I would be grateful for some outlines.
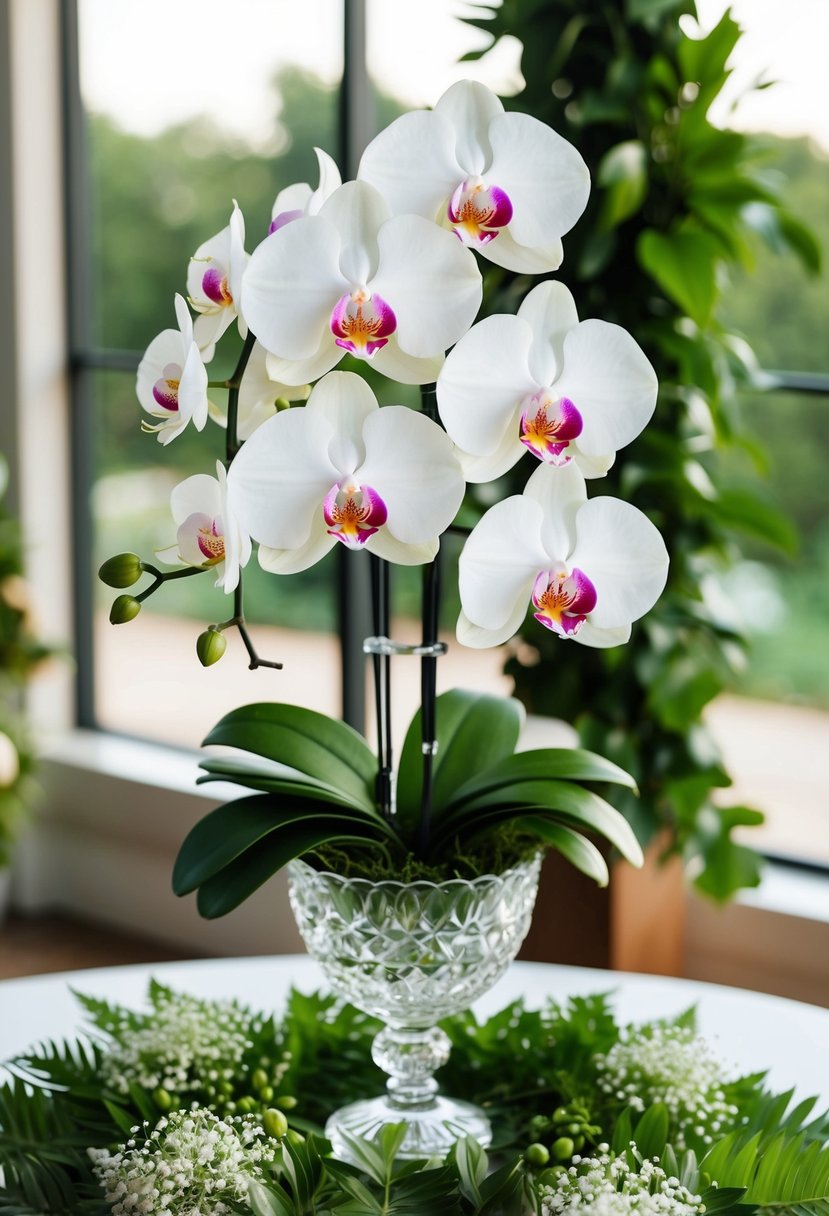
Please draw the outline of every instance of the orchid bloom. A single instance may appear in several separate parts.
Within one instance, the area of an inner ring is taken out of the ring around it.
[[[237,439],[244,441],[265,421],[277,412],[276,401],[281,398],[291,401],[304,401],[309,396],[310,385],[290,386],[272,380],[268,374],[266,352],[259,342],[255,342],[243,375],[239,391],[237,422]],[[209,407],[210,417],[223,428],[227,426],[226,410],[218,408],[211,400]]]
[[[368,145],[361,160],[357,177],[377,187],[395,214],[413,212],[451,228],[464,244],[470,245],[496,264],[520,273],[543,273],[559,268],[563,255],[561,237],[574,225],[586,206],[590,185],[588,168],[575,148],[545,124],[527,114],[506,111],[497,96],[480,83],[461,80],[444,93],[432,110],[408,113],[395,120]]]
[[[545,463],[562,467],[574,460],[586,477],[603,476],[613,464],[617,450],[632,441],[650,420],[655,407],[658,385],[654,369],[634,339],[622,327],[599,320],[579,321],[572,295],[562,283],[546,281],[529,292],[516,315],[492,315],[473,327],[449,354],[436,384],[441,419],[457,446],[466,478],[473,482],[496,479],[514,465],[526,450]]]
[[[295,183],[285,188],[278,193],[272,208],[272,216],[269,232],[273,233],[288,223],[307,215],[316,215],[326,200],[342,183],[337,165],[329,155],[319,148],[314,147],[319,167],[319,185],[313,192],[309,183]]]
[[[242,275],[248,258],[244,250],[245,231],[244,218],[235,199],[228,226],[201,245],[191,259],[188,270],[187,288],[190,305],[200,315],[195,322],[194,333],[204,361],[210,362],[215,352],[215,344],[234,320],[238,318],[240,335],[244,338],[248,332],[240,308]]]
[[[473,322],[482,296],[481,278],[473,256],[454,239],[417,215],[393,216],[379,194],[365,182],[349,182],[335,190],[317,214],[297,219],[268,236],[253,253],[244,277],[245,316],[254,334],[272,355],[267,364],[272,378],[295,385],[313,381],[334,367],[346,353],[372,361],[383,374],[406,384],[421,384],[435,379],[445,352]]]
[[[521,626],[531,601],[536,622],[564,638],[570,638],[592,647],[607,648],[628,641],[632,623],[649,610],[660,596],[667,578],[668,558],[662,537],[646,516],[632,505],[609,496],[587,500],[585,482],[575,463],[561,469],[540,465],[529,480],[523,494],[499,502],[486,513],[469,536],[459,561],[459,585],[462,609],[457,628],[458,640],[469,647],[492,647],[509,639]]]
[[[198,431],[204,429],[208,414],[207,374],[198,345],[194,339],[193,324],[184,298],[178,294],[174,297],[179,330],[166,329],[150,343],[138,367],[136,385],[137,396],[144,410],[161,421],[156,426],[143,422],[143,429],[157,433],[159,442],[166,445],[182,432],[191,420]]]
[[[191,476],[174,488],[171,495],[171,511],[177,528],[177,545],[157,553],[160,559],[170,564],[178,563],[201,568],[215,568],[217,586],[230,593],[238,585],[240,568],[246,564],[251,554],[251,542],[241,529],[228,508],[226,472],[221,462],[217,461],[217,479],[203,473]]]
[[[364,548],[389,561],[406,565],[426,563],[436,555],[439,536],[453,520],[463,498],[464,482],[452,444],[442,428],[423,415],[400,405],[380,408],[372,391],[360,375],[336,372],[317,383],[306,406],[282,411],[258,428],[235,458],[228,477],[230,509],[245,531],[259,542],[259,563],[269,571],[286,575],[304,570],[318,561],[339,542],[354,551]]]

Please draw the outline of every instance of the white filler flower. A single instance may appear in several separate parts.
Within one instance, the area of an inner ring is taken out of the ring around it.
[[[599,1145],[599,1156],[590,1158],[573,1157],[574,1165],[562,1172],[554,1183],[540,1189],[542,1216],[698,1216],[705,1210],[700,1197],[690,1191],[655,1162],[645,1159],[635,1171],[625,1158],[611,1156],[606,1145]]]

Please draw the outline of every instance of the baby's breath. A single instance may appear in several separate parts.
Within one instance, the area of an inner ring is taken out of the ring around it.
[[[152,1021],[137,1029],[127,1021],[111,1028],[114,1040],[102,1059],[102,1076],[105,1083],[121,1093],[126,1093],[132,1082],[150,1090],[161,1088],[179,1096],[198,1092],[220,1092],[221,1084],[238,1077],[245,1052],[252,1046],[249,1034],[257,1032],[258,1026],[251,1023],[251,1015],[233,1002],[210,1001],[183,994],[164,991],[156,997]]]
[[[698,1195],[692,1193],[675,1178],[668,1175],[657,1162],[645,1159],[635,1171],[624,1157],[614,1157],[605,1145],[599,1145],[599,1156],[587,1158],[575,1156],[569,1169],[562,1170],[555,1182],[540,1188],[542,1216],[701,1216],[705,1209]]]
[[[251,1117],[222,1119],[203,1108],[179,1112],[161,1119],[143,1140],[140,1128],[133,1129],[133,1137],[116,1151],[91,1148],[87,1151],[114,1216],[226,1216],[234,1210],[231,1204],[246,1201],[250,1178],[261,1173],[260,1162],[272,1160],[275,1146]]]
[[[624,1037],[605,1054],[594,1057],[599,1070],[598,1085],[604,1093],[640,1111],[656,1103],[665,1103],[671,1120],[671,1140],[677,1150],[683,1151],[691,1140],[708,1144],[732,1124],[738,1112],[736,1107],[728,1103],[722,1088],[723,1066],[711,1052],[705,1040],[686,1027],[658,1026],[648,1029],[638,1029]]]

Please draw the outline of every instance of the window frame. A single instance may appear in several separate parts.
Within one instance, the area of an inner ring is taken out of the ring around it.
[[[94,351],[81,342],[83,275],[65,267],[65,252],[84,248],[78,160],[65,151],[82,129],[77,71],[77,0],[7,0],[0,13],[0,75],[9,85],[0,97],[0,173],[7,169],[12,190],[0,197],[0,238],[11,274],[11,321],[0,333],[0,389],[12,404],[2,445],[12,456],[11,500],[19,511],[29,543],[29,574],[41,611],[43,633],[51,639],[79,637],[77,673],[61,662],[33,685],[29,708],[44,741],[44,808],[21,848],[15,875],[15,904],[26,912],[55,907],[134,930],[198,950],[232,953],[300,949],[287,909],[286,885],[281,877],[226,921],[210,925],[198,920],[191,902],[175,901],[169,893],[169,872],[181,833],[204,811],[205,792],[194,789],[195,757],[153,744],[114,739],[95,729],[92,702],[90,591],[72,572],[89,566],[89,517],[83,479],[72,474],[80,467],[88,472],[90,419],[70,390],[95,368],[137,367],[138,353]],[[371,127],[365,61],[365,3],[352,0],[345,7],[344,45],[347,65],[342,93],[341,163],[350,173]],[[353,583],[353,564],[341,567],[344,717],[359,724],[363,720],[364,666],[361,644],[366,631],[368,589]],[[776,387],[829,395],[829,377],[803,377],[795,373],[772,373]],[[803,918],[791,917],[791,933],[801,933]],[[737,904],[749,916],[758,897]]]

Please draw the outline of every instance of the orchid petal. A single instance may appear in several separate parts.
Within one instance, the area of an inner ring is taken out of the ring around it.
[[[357,479],[377,488],[388,509],[387,530],[400,541],[408,545],[430,542],[451,523],[463,499],[465,484],[450,438],[435,422],[421,414],[402,406],[389,406],[368,415],[363,428],[366,455],[364,464],[355,472]]]
[[[526,450],[517,438],[520,413],[519,406],[506,427],[498,444],[492,451],[482,455],[469,454],[456,446],[456,452],[465,480],[473,484],[493,481],[501,477],[512,468],[524,454]]]
[[[136,379],[136,391],[140,404],[145,411],[154,416],[167,418],[168,414],[159,405],[153,393],[154,386],[166,367],[172,364],[183,368],[185,357],[185,350],[181,333],[173,329],[166,329],[156,336],[148,346],[139,364]]]
[[[242,313],[241,301],[242,289],[242,277],[249,258],[244,249],[245,235],[245,225],[243,215],[235,198],[229,224],[229,286],[234,302],[236,311],[241,317]]]
[[[219,484],[215,478],[206,474],[196,474],[175,486],[171,493],[170,503],[172,516],[177,525],[182,524],[190,515],[201,513],[217,516],[222,513],[222,498]]]
[[[584,426],[576,446],[588,457],[598,457],[613,453],[633,440],[652,417],[657,399],[658,384],[655,372],[644,353],[630,334],[620,326],[599,320],[586,320],[577,325],[564,339],[563,368],[556,384],[556,392],[572,399],[582,414]]]
[[[425,564],[433,560],[439,550],[439,540],[437,536],[430,540],[419,544],[408,544],[399,540],[386,528],[382,528],[366,541],[365,548],[376,556],[397,565],[411,566]]]
[[[507,227],[499,231],[497,238],[480,247],[480,253],[489,261],[515,273],[524,274],[539,274],[548,273],[558,270],[562,263],[564,254],[563,246],[560,239],[555,239],[542,246],[531,248],[519,244],[513,237]]]
[[[528,598],[517,600],[511,615],[503,625],[497,629],[488,630],[472,623],[463,611],[459,614],[456,630],[457,640],[463,645],[470,648],[485,648],[497,646],[509,640],[521,627],[526,617]]]
[[[314,150],[317,159],[319,171],[319,183],[317,188],[311,195],[306,208],[306,213],[310,215],[317,214],[326,201],[342,183],[339,169],[333,158],[322,149],[315,146]]]
[[[317,351],[308,358],[297,360],[283,358],[268,352],[266,358],[267,371],[271,378],[292,388],[312,382],[322,377],[340,362],[344,355],[344,350],[333,341],[330,330],[327,325],[321,335]]]
[[[455,156],[455,133],[449,121],[434,113],[421,111],[406,114],[395,120],[369,143],[362,156],[358,171],[358,179],[371,183],[385,198],[394,214],[417,214],[433,222],[441,216],[450,195],[465,175]]]
[[[300,547],[289,549],[277,549],[261,544],[258,551],[259,564],[265,570],[272,573],[286,575],[295,574],[303,571],[318,563],[337,543],[336,539],[328,532],[321,508],[314,516],[310,533],[306,541]]]
[[[298,212],[302,215],[309,214],[309,203],[314,194],[309,183],[294,183],[279,191],[272,206],[271,219],[275,220],[286,213]]]
[[[166,548],[154,550],[154,555],[156,560],[166,565],[177,566],[179,567],[185,564],[182,560],[179,551],[179,546],[176,544]]]
[[[517,417],[523,397],[540,387],[529,372],[528,359],[532,338],[530,327],[520,318],[507,315],[496,315],[484,319],[467,332],[448,355],[437,382],[437,397],[440,415],[449,435],[460,448],[476,456],[485,456],[501,447],[509,423]],[[517,424],[514,428],[514,464],[522,453]]]
[[[187,348],[193,340],[193,324],[190,312],[184,297],[180,294],[176,292],[174,302],[175,310],[177,321],[185,348]]]
[[[388,205],[378,191],[366,181],[351,181],[336,189],[320,210],[319,217],[332,224],[340,235],[341,247],[339,266],[344,279],[354,287],[365,286],[376,272],[378,261],[377,236],[382,224],[391,217]]]
[[[205,566],[209,559],[207,554],[200,548],[199,541],[200,534],[211,531],[214,521],[214,517],[203,512],[196,512],[187,516],[181,523],[177,532],[177,542],[182,561],[187,565],[199,567]]]
[[[470,622],[486,630],[499,631],[514,619],[520,605],[525,613],[536,576],[549,560],[541,541],[542,512],[538,503],[524,496],[513,496],[497,504],[486,512],[467,539],[459,560],[459,585],[462,610]]]
[[[539,504],[542,512],[541,540],[550,561],[573,563],[569,556],[575,542],[577,517],[587,501],[587,492],[583,475],[573,462],[560,468],[554,468],[544,464],[539,465],[529,479],[524,490],[524,495]],[[590,570],[586,568],[586,573],[592,578]]]
[[[473,254],[460,243],[454,235],[415,215],[395,216],[384,224],[378,235],[380,259],[377,273],[371,285],[393,309],[397,320],[397,335],[399,346],[405,353],[418,357],[437,356],[455,343],[473,322],[482,298],[482,280]]]
[[[493,92],[480,82],[465,80],[456,83],[446,90],[434,107],[434,113],[450,123],[455,135],[455,155],[465,177],[483,175],[492,160],[492,148],[490,143],[489,132],[492,121],[504,112],[503,104]]]
[[[244,275],[243,290],[247,323],[266,349],[286,360],[306,360],[319,353],[321,336],[327,332],[332,307],[349,286],[339,269],[341,239],[337,229],[321,216],[299,219],[268,236],[252,254]],[[279,378],[291,382],[282,373]]]
[[[362,377],[352,372],[331,372],[322,379],[313,390],[306,410],[313,414],[314,426],[323,426],[330,437],[328,444],[328,458],[338,473],[337,480],[352,475],[365,458],[366,451],[363,440],[363,427],[369,415],[379,410],[378,402],[372,390]],[[360,477],[373,485],[371,477]]]
[[[207,395],[208,375],[196,343],[191,340],[180,380],[178,392],[179,413],[183,420],[192,420],[197,430],[201,431],[205,426],[208,415],[208,399]]]
[[[199,348],[203,362],[211,362],[215,354],[215,345],[235,319],[235,312],[229,308],[214,312],[202,314],[196,317],[193,327],[194,340]]]
[[[550,386],[563,367],[563,348],[566,335],[578,325],[578,315],[572,294],[561,282],[548,281],[538,285],[530,291],[518,309],[517,315],[529,324],[533,337],[529,358],[530,367],[539,385]],[[560,391],[557,385],[555,390],[563,395]]]
[[[590,191],[590,172],[576,148],[544,123],[527,114],[506,111],[492,120],[488,131],[494,157],[488,172],[489,178],[507,192],[513,203],[514,212],[509,231],[518,244],[533,248],[546,246],[570,230],[585,209]]]
[[[325,495],[340,475],[327,454],[327,423],[315,419],[310,404],[306,407],[282,411],[258,428],[236,456],[228,476],[228,493],[230,509],[244,531],[261,544],[274,549],[296,549],[305,544],[311,533],[315,517],[321,514],[321,504]]]
[[[417,385],[433,383],[437,378],[444,361],[442,355],[437,355],[427,358],[418,358],[402,351],[397,343],[396,334],[389,337],[388,342],[372,356],[372,363],[383,375],[400,383]]]
[[[579,509],[575,524],[576,542],[567,563],[584,571],[596,588],[597,605],[590,615],[590,622],[599,629],[614,629],[636,620],[647,612],[660,596],[667,578],[668,556],[660,533],[644,514],[627,502],[610,497],[599,497],[590,500]]]
[[[592,648],[605,649],[624,644],[629,641],[632,630],[630,624],[625,625],[614,628],[599,628],[592,624],[590,620],[585,620],[576,634],[573,635],[573,640]]]

